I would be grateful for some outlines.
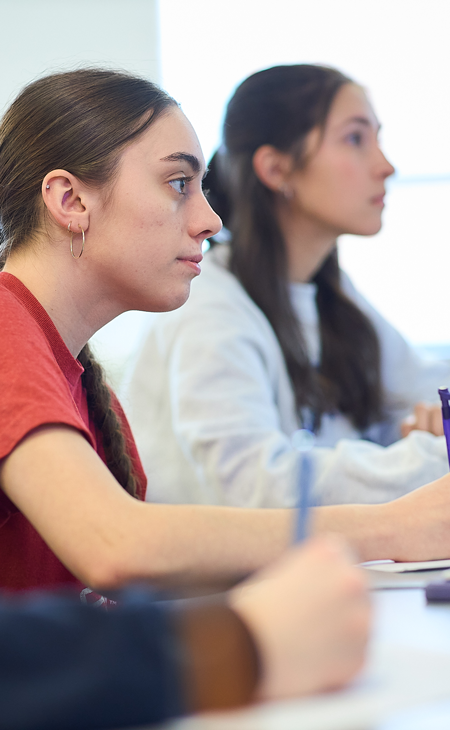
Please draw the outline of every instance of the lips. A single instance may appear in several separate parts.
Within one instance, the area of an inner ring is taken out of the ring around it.
[[[182,256],[178,257],[178,260],[184,261],[188,261],[196,264],[200,264],[203,259],[203,255],[201,253],[190,256]]]
[[[385,192],[371,198],[370,201],[372,204],[379,205],[384,205],[384,202]]]

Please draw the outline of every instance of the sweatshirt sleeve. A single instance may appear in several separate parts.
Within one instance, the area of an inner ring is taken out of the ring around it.
[[[167,718],[182,714],[185,708],[179,672],[178,643],[170,624],[167,611],[148,599],[130,597],[118,608],[109,611],[82,605],[73,598],[42,596],[28,600],[8,600],[0,603],[0,693],[2,697],[1,724],[3,730],[50,730],[64,728],[68,730],[84,730],[161,722]]]
[[[192,711],[233,707],[248,701],[254,693],[258,672],[256,649],[248,630],[223,599],[190,601],[157,601],[144,589],[133,589],[120,596],[119,605],[108,610],[82,605],[75,598],[41,594],[0,600],[0,685],[2,730],[93,730],[158,723]]]
[[[315,485],[318,504],[344,504],[353,503],[370,504],[388,502],[447,474],[449,468],[444,437],[436,437],[429,433],[415,430],[405,438],[385,447],[363,440],[341,439],[334,448],[318,448],[314,450],[316,480]]]

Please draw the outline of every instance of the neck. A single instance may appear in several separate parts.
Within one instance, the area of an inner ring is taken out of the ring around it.
[[[31,292],[47,312],[72,355],[76,357],[87,342],[96,331],[120,313],[111,310],[110,303],[103,301],[97,286],[90,279],[88,261],[74,260],[69,256],[59,256],[58,252],[46,253],[27,249],[23,251],[19,249],[8,258],[3,270],[17,277]]]
[[[285,242],[288,264],[289,280],[293,283],[307,283],[313,278],[335,246],[338,233],[299,213],[291,212],[284,205],[284,209],[279,211],[278,222]]]

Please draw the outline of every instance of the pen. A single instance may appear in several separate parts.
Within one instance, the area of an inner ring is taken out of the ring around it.
[[[298,543],[304,541],[308,535],[309,517],[311,505],[311,496],[313,480],[313,464],[310,452],[314,445],[315,439],[314,433],[308,429],[301,429],[294,432],[291,439],[291,443],[300,456],[297,479],[297,510],[294,537],[294,542]]]
[[[450,466],[450,407],[449,403],[450,399],[450,393],[447,387],[440,387],[438,391],[442,404],[442,410],[443,428],[446,441],[449,464]]]

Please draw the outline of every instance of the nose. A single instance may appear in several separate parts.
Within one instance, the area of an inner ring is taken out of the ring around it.
[[[222,222],[220,218],[211,207],[202,192],[199,198],[198,212],[192,223],[192,237],[201,243],[206,239],[215,235],[222,229]]]
[[[378,157],[377,164],[378,174],[383,180],[394,174],[395,170],[393,166],[388,160],[381,149],[382,148],[378,148]]]

